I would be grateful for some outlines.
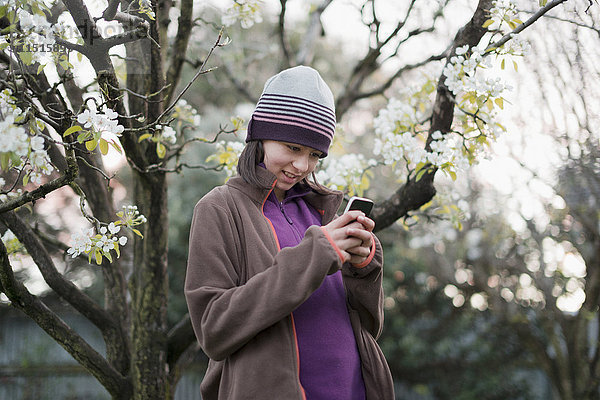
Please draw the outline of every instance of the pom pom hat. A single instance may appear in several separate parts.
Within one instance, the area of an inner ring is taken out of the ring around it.
[[[249,123],[246,141],[266,139],[294,143],[310,147],[320,151],[326,156],[334,134],[336,124],[334,98],[332,92],[316,70],[305,66],[297,66],[283,71],[272,77],[266,82],[263,91]]]

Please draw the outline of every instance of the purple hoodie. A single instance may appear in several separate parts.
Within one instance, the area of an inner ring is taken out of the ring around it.
[[[334,274],[327,276],[321,286],[301,305],[293,313],[299,351],[300,373],[300,380],[308,400],[365,400],[365,388],[361,370],[360,357],[351,325],[346,305],[346,297],[340,270]],[[264,214],[273,224],[280,248],[296,246],[302,239],[306,230],[312,225],[321,225],[321,215],[304,201],[303,196],[311,190],[300,191],[297,185],[286,193],[286,198],[280,203],[272,191],[264,205]]]

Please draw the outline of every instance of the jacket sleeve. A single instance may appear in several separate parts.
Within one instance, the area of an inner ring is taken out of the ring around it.
[[[383,306],[384,296],[382,283],[383,279],[383,254],[381,243],[374,234],[373,248],[367,264],[357,267],[345,262],[342,268],[343,279],[346,289],[350,307],[358,312],[362,324],[373,337],[377,339],[381,333],[383,326]]]
[[[240,247],[239,232],[228,210],[215,202],[205,202],[201,200],[195,207],[190,233],[189,252],[185,286],[185,295],[195,333],[201,347],[212,360],[222,360],[240,348],[260,332],[284,318],[307,299],[321,284],[327,275],[341,269],[341,261],[322,231],[316,226],[309,228],[299,246],[282,249],[272,259],[271,264],[241,285],[240,266],[254,260],[239,260],[245,252]]]

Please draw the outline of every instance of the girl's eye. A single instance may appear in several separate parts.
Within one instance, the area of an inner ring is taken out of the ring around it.
[[[320,158],[321,156],[321,154],[317,153],[311,153],[311,157],[316,158]]]
[[[289,149],[293,151],[299,151],[300,149],[300,148],[296,146],[288,145]]]

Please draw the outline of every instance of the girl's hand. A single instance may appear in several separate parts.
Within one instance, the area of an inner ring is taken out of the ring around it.
[[[360,211],[355,210],[342,215],[323,227],[327,232],[331,239],[340,251],[344,258],[344,262],[349,261],[351,256],[348,250],[360,246],[363,239],[349,234],[349,232],[354,232],[354,230],[360,230],[361,223],[357,222],[357,218],[365,215]]]
[[[374,221],[364,215],[357,218],[356,222],[360,223],[360,227],[353,226],[349,229],[348,234],[357,238],[361,239],[361,245],[348,249],[347,251],[351,256],[349,260],[352,264],[361,264],[367,259],[371,252],[371,248],[373,244],[373,239],[372,232],[375,226]]]
[[[365,261],[370,253],[373,239],[371,233],[375,226],[375,222],[368,218],[360,211],[355,210],[342,215],[323,227],[325,229],[344,257],[344,262],[348,261],[355,264],[359,264]]]

